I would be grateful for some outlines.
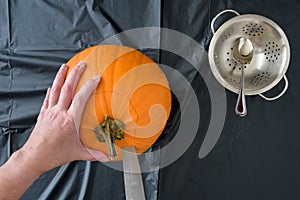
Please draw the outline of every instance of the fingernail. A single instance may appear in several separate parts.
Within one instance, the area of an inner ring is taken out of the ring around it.
[[[67,69],[67,65],[66,64],[62,64],[61,66],[61,70],[66,70]]]
[[[109,160],[108,156],[103,152],[101,151],[91,149],[87,148],[88,151],[91,156],[92,154],[92,157],[101,162],[108,162]]]
[[[86,63],[84,61],[80,61],[78,64],[80,65],[80,68],[82,68],[86,67]]]
[[[108,162],[109,160],[109,158],[105,156],[101,158],[100,157],[100,161],[104,162]]]
[[[99,82],[100,78],[100,76],[98,75],[95,76],[91,79],[96,82]]]

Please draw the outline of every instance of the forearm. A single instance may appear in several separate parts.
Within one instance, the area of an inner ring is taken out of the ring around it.
[[[10,158],[0,169],[0,199],[20,199],[21,196],[28,188],[42,173],[42,171],[33,168],[32,161],[29,157],[28,153],[23,150],[19,150],[13,154]]]

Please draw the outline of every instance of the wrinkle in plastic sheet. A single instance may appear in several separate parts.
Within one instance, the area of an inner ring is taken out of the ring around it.
[[[267,102],[256,96],[247,96],[248,115],[244,118],[237,117],[234,112],[237,95],[226,91],[227,109],[225,125],[218,142],[210,154],[203,159],[199,159],[197,154],[201,145],[207,124],[202,124],[195,141],[184,155],[170,166],[160,170],[159,185],[159,199],[202,199],[217,200],[222,199],[226,200],[239,199],[299,199],[298,186],[300,175],[298,169],[300,165],[299,154],[299,122],[299,105],[295,102],[300,100],[299,85],[299,56],[296,55],[299,50],[300,39],[299,35],[300,31],[297,20],[300,15],[299,2],[282,0],[274,1],[269,0],[263,1],[256,0],[250,1],[226,0],[224,1],[207,1],[207,16],[199,19],[208,21],[193,22],[191,25],[186,19],[189,17],[182,18],[187,10],[191,9],[188,3],[180,7],[181,15],[172,16],[173,21],[167,20],[163,27],[174,29],[182,28],[182,32],[197,38],[193,31],[198,23],[204,23],[198,28],[198,32],[207,31],[207,38],[204,43],[207,50],[212,36],[209,30],[210,20],[221,11],[227,9],[234,9],[243,14],[260,14],[272,19],[280,25],[288,36],[290,42],[292,55],[287,75],[290,81],[290,86],[286,94],[279,100],[272,102]],[[189,66],[179,59],[173,60],[173,56],[165,53],[162,60],[169,65],[180,66]],[[216,25],[218,27],[233,15],[229,14],[221,17]],[[201,107],[201,122],[209,112]],[[177,8],[181,4],[170,0],[166,2]],[[277,95],[281,88],[279,84],[273,91]],[[208,105],[209,101],[200,97],[202,104]],[[200,95],[206,91],[202,89],[195,92]],[[187,24],[194,28],[190,29],[182,24]],[[180,21],[181,27],[175,23]],[[170,185],[170,181],[177,183]]]
[[[112,1],[98,1],[94,0],[80,1],[25,1],[16,0],[10,1],[0,1],[0,76],[0,124],[1,128],[0,137],[0,161],[1,165],[7,160],[12,153],[22,147],[28,138],[33,127],[46,91],[51,84],[60,64],[65,62],[76,53],[90,46],[96,45],[105,39],[119,32],[133,28],[149,26],[160,26],[160,1],[126,1],[122,2]],[[87,162],[79,161],[70,163],[52,170],[44,174],[27,190],[21,199],[125,199],[122,172],[117,171],[96,162]],[[143,174],[144,185],[147,199],[152,200],[157,199],[158,172],[160,162],[155,162],[152,167],[155,171]],[[158,51],[146,49],[140,49],[154,60],[159,61]],[[158,156],[155,160],[159,160]]]
[[[30,128],[34,125],[45,91],[51,84],[60,64],[66,61],[76,53],[90,46],[98,44],[117,33],[134,28],[147,27],[162,27],[176,30],[193,38],[207,49],[212,35],[209,28],[210,20],[219,12],[228,8],[234,8],[242,14],[250,13],[261,14],[273,19],[281,25],[286,32],[291,42],[292,52],[299,52],[299,30],[297,21],[299,14],[299,2],[295,0],[263,0],[242,1],[234,0],[215,1],[211,0],[152,0],[126,0],[122,1],[112,0],[67,0],[63,1],[43,0],[24,1],[20,0],[2,0],[0,4],[0,100],[0,141],[1,165],[16,150],[21,147],[30,133]],[[299,138],[298,134],[299,114],[299,68],[295,67],[299,61],[297,56],[292,56],[292,61],[287,74],[291,82],[291,86],[285,96],[277,102],[267,103],[256,97],[247,98],[249,114],[245,119],[238,119],[233,112],[237,94],[227,92],[227,113],[225,127],[217,145],[208,157],[202,159],[198,158],[199,149],[209,123],[210,111],[210,100],[206,85],[198,73],[182,58],[169,52],[144,48],[140,50],[154,60],[170,66],[180,72],[191,84],[195,90],[200,103],[201,119],[198,133],[196,139],[185,154],[169,166],[158,171],[159,163],[152,162],[153,158],[157,162],[164,156],[158,151],[154,158],[147,157],[141,158],[141,168],[154,168],[153,172],[143,174],[147,199],[231,199],[299,199],[298,185],[299,179]],[[100,163],[79,161],[70,163],[64,166],[54,169],[40,177],[24,195],[21,199],[111,199],[116,200],[125,198],[122,173]],[[174,98],[172,113],[165,131],[157,144],[150,151],[159,149],[172,139],[180,122],[180,111],[178,103]],[[137,48],[134,38],[128,37],[115,42],[121,45],[128,45]],[[145,40],[160,40],[156,33],[149,33]],[[188,97],[182,87],[182,94],[188,102]],[[152,166],[145,166],[148,162]]]

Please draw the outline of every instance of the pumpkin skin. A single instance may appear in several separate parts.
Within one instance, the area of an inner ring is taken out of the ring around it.
[[[101,82],[89,99],[84,110],[81,122],[79,131],[81,140],[84,145],[89,148],[103,151],[108,154],[108,148],[106,143],[98,141],[94,130],[104,119],[106,115],[121,121],[125,124],[124,139],[115,141],[118,156],[116,160],[122,160],[122,147],[130,146],[134,146],[138,154],[145,152],[157,139],[162,132],[165,126],[171,110],[171,94],[168,82],[165,76],[156,63],[140,52],[129,47],[112,45],[103,45],[91,47],[77,54],[67,62],[69,69],[68,74],[76,64],[82,60],[88,65],[80,79],[77,87],[76,92],[81,88],[86,81],[98,74],[101,76]]]

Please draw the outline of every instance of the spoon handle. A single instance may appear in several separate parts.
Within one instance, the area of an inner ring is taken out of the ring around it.
[[[244,117],[247,113],[247,109],[245,96],[244,91],[244,69],[242,65],[241,67],[241,71],[240,86],[239,93],[235,109],[236,114],[241,117]]]

